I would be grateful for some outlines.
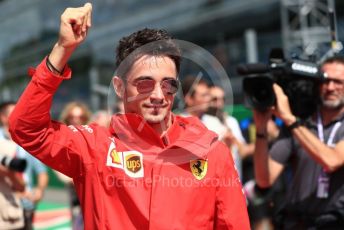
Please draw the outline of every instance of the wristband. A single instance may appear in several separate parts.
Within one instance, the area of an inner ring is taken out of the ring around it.
[[[287,128],[290,132],[291,131],[296,128],[302,125],[303,125],[303,123],[301,119],[297,117],[296,116],[296,121],[291,124],[292,125],[287,126]]]
[[[266,196],[270,193],[271,189],[271,187],[266,188],[262,188],[256,184],[255,183],[254,189],[255,193],[260,196]]]
[[[50,54],[49,54],[46,59],[46,64],[49,70],[54,73],[59,73],[57,74],[62,75],[65,68],[62,69],[62,71],[58,70],[55,66],[52,66],[54,65],[50,62],[49,57]]]

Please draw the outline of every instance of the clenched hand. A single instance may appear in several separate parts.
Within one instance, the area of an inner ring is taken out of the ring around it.
[[[86,3],[83,7],[75,8],[67,8],[64,12],[61,17],[61,21],[59,38],[58,43],[61,46],[65,48],[73,48],[79,45],[86,38],[88,29],[91,27],[91,20],[92,6],[90,3]]]
[[[67,8],[61,16],[61,22],[58,42],[55,45],[52,51],[49,56],[50,63],[54,66],[55,69],[61,72],[75,49],[79,45],[84,41],[87,35],[88,30],[91,26],[91,22],[92,6],[90,3],[86,3],[83,7],[73,8]]]

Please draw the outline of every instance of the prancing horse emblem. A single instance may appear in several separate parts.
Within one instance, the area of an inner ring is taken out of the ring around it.
[[[207,172],[207,160],[198,159],[196,160],[191,160],[190,163],[190,168],[192,173],[195,177],[195,178],[199,180],[203,179]]]

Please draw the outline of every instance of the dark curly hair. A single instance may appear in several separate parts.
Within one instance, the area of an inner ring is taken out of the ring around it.
[[[166,56],[170,58],[174,61],[176,67],[177,73],[179,73],[180,67],[181,52],[179,47],[173,40],[173,39],[165,30],[157,29],[150,29],[146,28],[133,33],[128,36],[124,37],[120,40],[116,50],[116,58],[117,74],[123,78],[130,69],[132,65],[136,60],[145,55],[160,56]]]

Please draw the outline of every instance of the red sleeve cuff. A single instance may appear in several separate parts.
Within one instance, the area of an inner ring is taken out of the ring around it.
[[[46,64],[46,56],[43,61],[38,65],[36,69],[32,68],[28,68],[28,75],[32,77],[34,81],[44,88],[45,88],[50,91],[55,91],[61,83],[63,80],[67,80],[71,78],[72,72],[68,65],[64,69],[62,74],[61,75],[57,74],[54,73],[49,70]]]

